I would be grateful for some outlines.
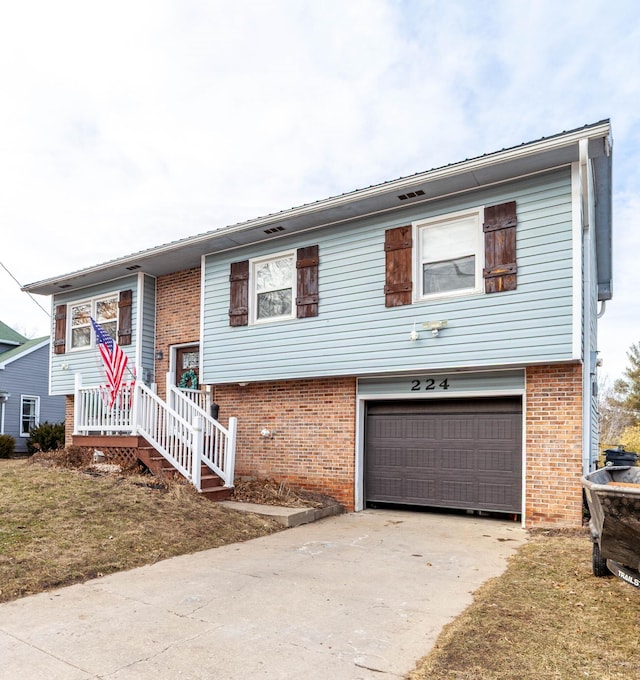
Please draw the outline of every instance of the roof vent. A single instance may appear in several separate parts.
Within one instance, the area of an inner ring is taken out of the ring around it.
[[[278,227],[271,228],[264,230],[265,235],[266,234],[271,234],[279,232],[284,231],[284,227],[280,226],[276,226]]]
[[[403,201],[408,199],[417,197],[418,196],[423,196],[425,192],[422,190],[418,190],[414,192],[407,192],[406,194],[398,195],[398,198]]]
[[[131,271],[136,270],[141,268],[141,266],[136,264],[125,268],[126,270]]]

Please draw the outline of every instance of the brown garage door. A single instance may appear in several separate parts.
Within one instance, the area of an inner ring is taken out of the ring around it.
[[[368,402],[367,411],[365,469],[365,497],[368,502],[382,502],[516,513],[521,513],[522,407],[520,397],[510,398]]]

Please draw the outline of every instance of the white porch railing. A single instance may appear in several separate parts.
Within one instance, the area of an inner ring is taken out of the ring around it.
[[[102,434],[109,434],[132,433],[132,410],[134,388],[132,384],[123,385],[116,398],[112,407],[109,406],[109,394],[107,389],[101,386],[86,388],[82,388],[81,374],[75,374],[74,433],[79,434],[97,433]]]
[[[194,394],[195,390],[183,390],[167,383],[167,403],[159,398],[155,392],[141,382],[124,386],[119,393],[112,408],[108,403],[108,396],[103,387],[82,387],[81,375],[77,373],[75,389],[74,434],[126,434],[141,435],[151,444],[185,477],[201,491],[201,463],[205,464],[223,480],[224,486],[231,487],[234,483],[235,449],[237,418],[229,418],[229,427],[225,428],[209,414],[205,406],[211,401],[207,399],[207,393]]]

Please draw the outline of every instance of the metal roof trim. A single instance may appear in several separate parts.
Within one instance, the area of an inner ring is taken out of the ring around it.
[[[592,139],[611,136],[611,122],[607,119],[599,122],[490,153],[367,187],[274,213],[226,226],[140,251],[90,267],[25,285],[23,291],[41,294],[51,294],[62,291],[57,286],[62,282],[69,282],[92,274],[96,275],[143,260],[148,260],[190,247],[195,249],[201,244],[266,226],[278,221],[284,221],[337,209],[373,198],[408,190],[417,185],[432,182],[467,173],[472,175],[483,169],[538,155],[577,144],[582,139]]]

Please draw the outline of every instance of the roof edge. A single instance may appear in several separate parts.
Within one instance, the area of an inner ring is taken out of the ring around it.
[[[223,227],[137,252],[96,265],[25,285],[20,290],[30,293],[53,294],[49,289],[57,283],[83,275],[96,274],[120,266],[176,251],[187,246],[194,246],[218,237],[226,237],[263,226],[278,220],[291,219],[343,206],[388,192],[404,191],[419,183],[438,180],[466,172],[476,172],[486,167],[544,153],[548,151],[572,145],[583,139],[610,137],[611,133],[610,119],[604,119],[598,122],[574,129],[479,156],[367,187],[292,208]]]

